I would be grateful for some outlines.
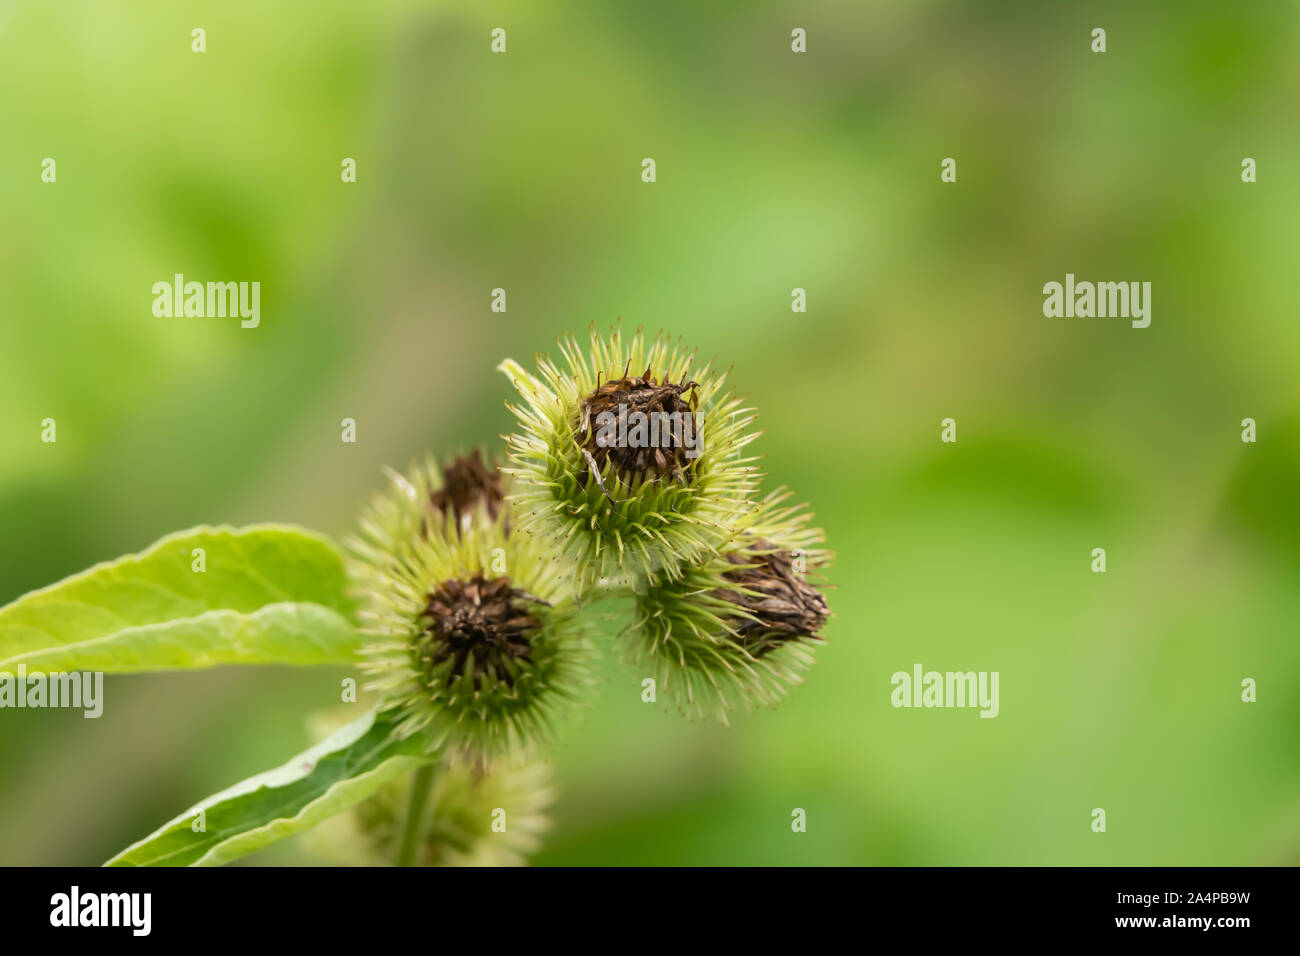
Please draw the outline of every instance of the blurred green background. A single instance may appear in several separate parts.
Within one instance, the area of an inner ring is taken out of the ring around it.
[[[290,521],[342,536],[387,464],[489,444],[511,426],[497,361],[550,349],[559,333],[615,322],[666,329],[735,366],[734,381],[760,408],[766,471],[811,502],[837,553],[828,644],[805,685],[784,706],[716,728],[640,702],[640,675],[609,653],[601,696],[565,730],[553,754],[560,794],[541,864],[1259,864],[1300,862],[1300,293],[1295,282],[1300,194],[1300,11],[1295,3],[781,3],[69,2],[0,3],[0,602],[191,524]],[[56,711],[0,713],[0,863],[98,863],[209,793],[282,762],[308,743],[307,714],[337,701],[339,672],[266,668],[108,678],[103,719]],[[1043,318],[1041,287],[1069,271],[1082,279],[1152,281],[1152,324]],[[1000,671],[1001,714],[891,708],[889,675],[912,668]],[[178,271],[197,279],[261,281],[262,323],[153,317],[151,285]],[[292,839],[249,862],[304,862],[307,846]],[[489,53],[489,30],[507,28],[508,54]],[[940,419],[957,419],[959,443],[940,444]],[[1108,573],[1089,572],[1093,547],[1108,549]],[[358,444],[339,442],[342,418],[357,419]],[[1108,29],[1108,53],[1089,52],[1094,26]],[[357,159],[358,183],[340,183],[342,157]],[[958,183],[940,183],[939,162],[957,159]],[[58,444],[39,441],[44,417],[58,420]],[[790,52],[791,28],[807,30],[808,53]],[[790,312],[792,288],[807,289],[808,313]],[[1242,678],[1258,681],[1258,703],[1240,702]],[[1092,808],[1108,811],[1108,833],[1090,832]],[[1258,160],[1258,183],[1241,183],[1244,156]],[[1258,421],[1258,444],[1239,440],[1245,416]],[[207,53],[190,52],[191,28],[207,30]],[[489,311],[494,287],[507,289],[508,313]],[[57,159],[57,184],[39,181],[45,156]],[[640,181],[644,156],[657,159],[658,182]],[[791,833],[792,808],[807,810],[807,833]]]

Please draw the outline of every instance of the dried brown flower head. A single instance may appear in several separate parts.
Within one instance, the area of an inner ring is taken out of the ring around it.
[[[502,506],[503,492],[500,473],[494,468],[490,468],[483,462],[479,449],[474,449],[469,455],[456,457],[442,468],[443,484],[430,495],[430,505],[445,516],[449,509],[454,514],[456,525],[460,526],[464,516],[480,505],[485,509],[488,519],[494,522]]]
[[[487,680],[500,681],[512,687],[519,670],[517,662],[531,660],[531,636],[542,627],[541,621],[531,613],[530,605],[550,606],[547,602],[511,585],[509,577],[490,579],[475,577],[468,580],[443,581],[429,596],[425,616],[429,624],[416,647],[430,681],[446,686],[464,677],[471,677],[476,691]]]
[[[728,554],[727,559],[737,568],[723,573],[724,579],[737,585],[738,589],[718,590],[717,596],[734,604],[748,613],[735,626],[736,640],[756,658],[794,638],[815,636],[829,617],[829,607],[823,595],[795,571],[789,551],[777,550],[770,542],[759,539],[746,551]]]
[[[620,434],[628,434],[629,419],[639,414],[666,422],[666,416],[677,415],[680,422],[689,416],[692,430],[698,425],[695,416],[698,400],[698,383],[692,380],[678,384],[667,381],[659,384],[650,366],[639,376],[629,376],[626,366],[622,377],[601,383],[583,402],[581,423],[578,432],[589,467],[584,478],[593,473],[604,491],[601,475],[607,461],[612,462],[615,473],[630,484],[666,476],[685,481],[696,459],[688,456],[682,432],[663,427],[658,429],[658,447],[634,447],[604,444],[598,441],[599,423],[604,412],[613,415]]]

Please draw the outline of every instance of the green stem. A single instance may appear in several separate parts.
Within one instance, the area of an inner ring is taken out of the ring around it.
[[[431,762],[416,770],[412,782],[410,798],[396,865],[404,867],[414,865],[418,845],[423,828],[423,820],[434,778],[436,766]]]

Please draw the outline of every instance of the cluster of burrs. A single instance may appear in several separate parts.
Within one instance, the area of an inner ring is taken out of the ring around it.
[[[587,606],[598,597],[623,596],[635,606],[630,623],[616,639],[683,711],[722,718],[738,705],[772,705],[802,679],[830,611],[821,589],[811,580],[830,559],[809,513],[782,488],[764,495],[755,458],[747,456],[755,413],[723,386],[727,374],[663,339],[614,330],[607,337],[592,331],[588,348],[569,337],[560,343],[563,365],[541,356],[533,373],[509,359],[500,366],[521,397],[511,405],[519,430],[507,438],[507,460],[497,468],[478,451],[440,466],[427,458],[403,474],[390,471],[390,488],[369,504],[349,549],[368,639],[363,663],[387,708],[398,710],[401,734],[427,733],[430,747],[484,761],[527,749],[550,731],[559,705],[578,699],[590,684]]]

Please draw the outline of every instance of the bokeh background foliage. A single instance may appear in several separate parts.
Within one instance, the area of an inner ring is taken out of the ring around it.
[[[554,749],[559,797],[542,863],[1229,864],[1300,862],[1300,338],[1295,263],[1300,186],[1297,4],[834,3],[102,2],[0,2],[0,602],[189,524],[291,520],[339,536],[386,464],[490,441],[510,426],[497,361],[549,348],[560,331],[613,322],[666,328],[735,365],[735,382],[760,407],[767,469],[812,501],[838,555],[829,643],[806,685],[786,705],[716,729],[640,702],[639,674],[611,659],[601,695]],[[0,712],[0,863],[97,863],[210,792],[277,764],[307,743],[306,714],[336,702],[341,672],[267,668],[109,678],[103,719],[66,712]],[[913,665],[1001,672],[1001,715],[891,709],[889,675]],[[171,275],[262,282],[262,325],[152,317],[150,285]],[[1153,325],[1043,318],[1041,285],[1064,276],[1153,282]],[[297,840],[249,859],[270,864],[308,859]],[[493,26],[508,28],[508,55],[488,53]],[[1089,550],[1108,548],[1109,573],[1089,573]],[[808,30],[809,54],[789,53],[791,27]],[[1109,53],[1089,53],[1091,27],[1107,28]],[[942,157],[958,159],[958,184],[939,184]],[[342,157],[358,159],[359,183],[339,183]],[[938,442],[944,416],[958,419],[958,445]],[[339,443],[341,418],[358,420],[359,443]],[[1259,444],[1239,442],[1244,416],[1259,421]],[[58,419],[58,444],[38,441],[42,418]],[[509,312],[489,312],[490,289],[507,288]],[[1242,157],[1259,161],[1259,183],[1240,183]],[[38,181],[44,156],[57,158],[57,185]],[[1091,808],[1108,810],[1108,833],[1089,832]],[[793,287],[808,289],[808,314],[789,311]],[[207,29],[208,53],[190,53],[192,27]],[[658,183],[640,182],[642,157],[658,160]],[[1258,680],[1259,702],[1239,702],[1245,676]],[[790,832],[793,807],[808,810],[808,833]]]

